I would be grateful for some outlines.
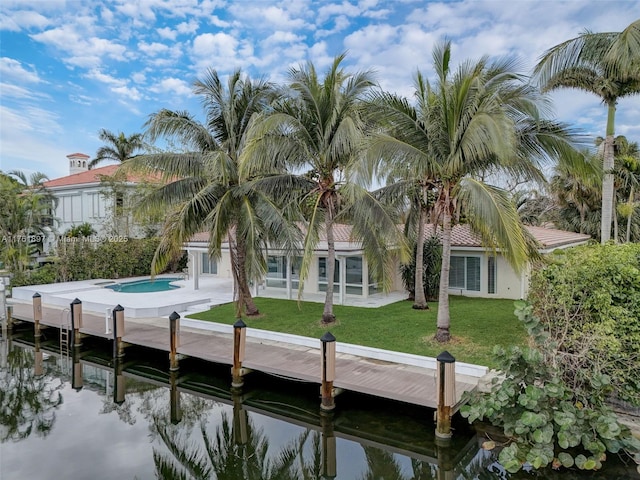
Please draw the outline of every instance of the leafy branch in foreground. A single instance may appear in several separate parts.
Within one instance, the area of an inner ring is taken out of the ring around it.
[[[614,453],[625,452],[640,461],[640,441],[632,436],[628,428],[620,424],[616,415],[604,401],[611,389],[609,376],[596,371],[591,372],[590,383],[581,389],[574,389],[565,382],[561,370],[549,358],[557,353],[557,343],[533,314],[532,306],[523,301],[517,301],[515,313],[524,324],[531,338],[532,346],[527,348],[513,347],[508,348],[496,347],[494,353],[504,376],[500,379],[496,378],[488,393],[474,392],[467,395],[468,403],[461,408],[461,414],[471,423],[477,420],[486,420],[503,430],[510,443],[499,453],[499,461],[507,471],[514,473],[527,464],[536,469],[551,466],[556,469],[576,467],[581,470],[599,470],[606,459],[607,452]]]

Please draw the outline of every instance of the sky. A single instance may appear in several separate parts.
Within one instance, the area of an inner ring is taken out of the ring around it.
[[[283,84],[289,69],[310,61],[323,73],[337,54],[348,53],[344,66],[350,71],[374,69],[381,88],[411,97],[413,76],[417,68],[430,78],[432,46],[446,37],[452,41],[453,64],[487,55],[494,57],[509,56],[519,60],[522,74],[529,74],[543,51],[584,31],[620,31],[640,16],[636,0],[474,0],[452,1],[409,0],[283,0],[1,0],[0,5],[0,171],[21,170],[28,174],[38,170],[53,179],[69,174],[67,155],[78,152],[93,157],[103,143],[97,136],[100,128],[127,135],[142,133],[148,116],[162,109],[185,110],[204,120],[200,100],[192,92],[192,83],[212,67],[223,76],[239,67],[252,77],[264,77]],[[577,91],[563,90],[553,94],[555,117],[592,136],[604,135],[607,111],[596,96]],[[640,95],[619,100],[615,133],[640,142]]]

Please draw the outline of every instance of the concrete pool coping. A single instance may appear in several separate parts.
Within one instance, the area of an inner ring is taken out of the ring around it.
[[[182,288],[155,292],[128,293],[115,291],[104,287],[118,283],[123,283],[149,279],[149,276],[120,279],[96,279],[81,281],[19,287],[12,288],[12,298],[23,301],[32,301],[33,294],[40,293],[43,303],[67,308],[76,297],[82,301],[84,310],[105,314],[117,305],[124,306],[127,317],[136,318],[165,317],[175,311],[180,312],[206,310],[212,305],[227,303],[233,300],[232,281],[215,277],[201,278],[199,290],[193,290],[192,283],[187,280],[178,280],[172,283]],[[157,275],[157,278],[177,278],[176,274]]]

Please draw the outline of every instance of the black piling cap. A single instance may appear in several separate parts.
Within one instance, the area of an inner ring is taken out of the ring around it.
[[[245,328],[246,326],[245,322],[241,319],[238,319],[233,325],[234,328]]]
[[[330,332],[328,331],[321,337],[321,341],[324,343],[331,342],[335,342],[336,340],[335,336]]]
[[[447,351],[443,351],[442,353],[438,355],[437,360],[438,362],[447,363],[453,363],[455,362],[455,358]]]
[[[71,303],[71,305],[81,304],[83,302],[77,298],[75,298]]]
[[[181,318],[179,314],[178,313],[174,311],[169,317],[170,320],[176,320]]]
[[[115,311],[124,311],[124,307],[123,307],[119,304],[112,310]]]
[[[34,298],[39,298],[42,296],[37,292],[31,297]]]

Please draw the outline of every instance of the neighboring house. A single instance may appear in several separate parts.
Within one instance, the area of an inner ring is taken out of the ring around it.
[[[470,296],[517,299],[526,297],[529,283],[529,267],[520,273],[515,272],[499,251],[494,254],[482,246],[477,236],[472,233],[468,225],[455,225],[453,229],[450,280],[450,293]],[[360,244],[350,240],[351,228],[347,225],[336,225],[334,234],[336,242],[336,268],[334,278],[334,292],[338,294],[338,303],[348,304],[351,297],[365,298],[382,293],[375,282],[368,275],[367,262]],[[261,285],[260,295],[267,296],[286,291],[288,298],[298,298],[300,257],[286,255],[274,249],[268,257],[268,272]],[[196,289],[200,275],[211,275],[226,278],[232,278],[228,247],[223,244],[222,255],[218,262],[208,256],[208,233],[199,233],[184,245],[189,257],[189,273]],[[587,243],[591,236],[576,233],[540,227],[526,227],[540,245],[539,252],[545,254],[557,249],[567,248]],[[321,237],[304,286],[304,293],[315,294],[326,292],[326,239]],[[392,281],[391,291],[403,291],[404,287],[397,267],[397,277]],[[426,236],[433,236],[433,226],[427,225]]]
[[[58,234],[62,234],[71,228],[86,223],[90,224],[96,232],[97,237],[115,236],[130,237],[139,237],[144,235],[144,229],[135,223],[126,209],[119,208],[126,205],[128,196],[132,194],[141,182],[140,178],[129,176],[117,182],[117,189],[100,181],[106,177],[113,177],[120,165],[110,165],[89,170],[88,165],[90,156],[80,153],[75,153],[67,156],[69,163],[70,175],[44,182],[44,187],[56,197],[55,210],[52,214],[57,221],[54,226]],[[119,211],[126,212],[119,216]]]

